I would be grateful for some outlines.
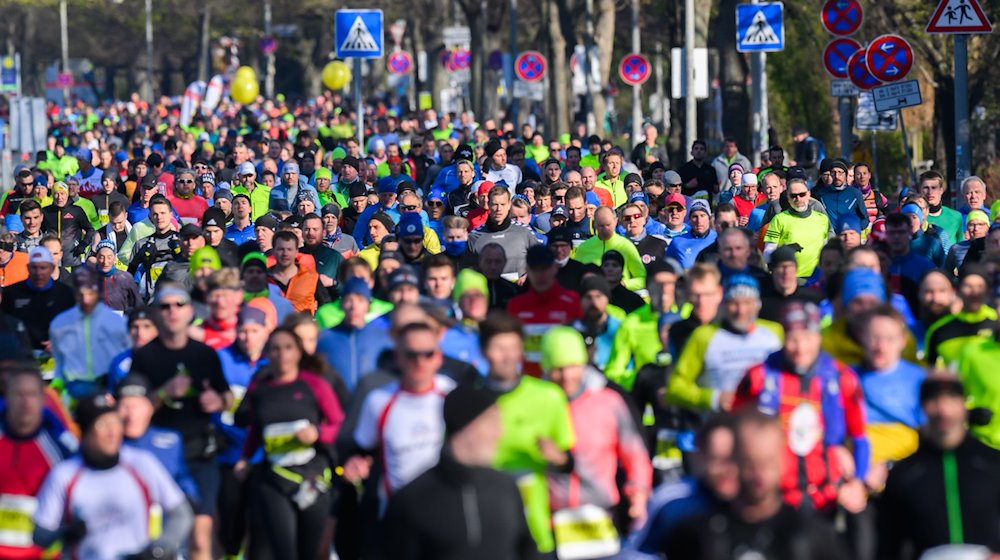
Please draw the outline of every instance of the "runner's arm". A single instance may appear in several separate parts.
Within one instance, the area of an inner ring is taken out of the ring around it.
[[[667,404],[695,410],[712,410],[718,408],[718,392],[710,388],[699,387],[697,381],[704,367],[704,358],[708,343],[712,336],[716,332],[716,328],[711,326],[697,327],[682,350],[673,373],[668,382],[665,400]]]

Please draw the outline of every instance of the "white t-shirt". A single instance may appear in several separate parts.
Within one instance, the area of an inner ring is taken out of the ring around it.
[[[65,515],[83,519],[87,527],[87,533],[74,552],[74,557],[96,560],[115,560],[123,556],[139,552],[150,543],[150,507],[155,504],[164,512],[172,510],[186,500],[183,493],[155,456],[146,451],[124,446],[120,452],[119,465],[106,470],[93,470],[85,467],[79,455],[58,463],[48,475],[38,495],[38,508],[35,514],[35,525],[41,528],[54,531],[69,521]]]
[[[402,390],[397,381],[374,390],[365,398],[354,434],[355,441],[364,449],[372,450],[381,447],[384,472],[382,489],[384,496],[396,492],[438,462],[445,433],[443,414],[444,397],[455,387],[454,381],[442,375],[436,375],[432,390],[418,394]]]

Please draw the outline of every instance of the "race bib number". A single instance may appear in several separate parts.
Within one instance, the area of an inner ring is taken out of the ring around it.
[[[29,547],[33,545],[32,534],[34,527],[33,516],[37,507],[37,501],[33,496],[0,495],[0,546],[19,547]]]
[[[304,446],[296,437],[297,432],[311,424],[308,420],[299,420],[300,421],[269,424],[263,428],[264,449],[270,461],[274,465],[283,467],[298,466],[308,463],[317,453],[312,446]]]
[[[556,544],[557,555],[560,560],[578,560],[610,556],[620,552],[620,542],[611,518],[607,511],[595,505],[586,505],[556,512],[553,516],[553,525]]]

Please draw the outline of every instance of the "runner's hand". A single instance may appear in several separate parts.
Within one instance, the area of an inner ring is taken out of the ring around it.
[[[296,437],[300,443],[307,445],[311,445],[317,441],[319,436],[318,428],[311,424],[296,432]]]
[[[733,407],[735,399],[735,393],[731,391],[721,391],[719,394],[718,401],[720,410],[727,412],[731,411]]]
[[[838,491],[838,502],[848,513],[857,514],[863,511],[867,504],[867,493],[866,489],[861,481],[857,479],[853,479],[842,484]]]
[[[648,493],[644,490],[635,490],[628,494],[629,504],[628,515],[633,521],[640,525],[644,523],[647,513]]]
[[[176,375],[169,380],[168,380],[164,387],[168,396],[173,399],[177,399],[185,397],[190,389],[191,379],[185,375]]]
[[[370,457],[364,457],[356,455],[349,458],[344,465],[344,478],[350,482],[355,484],[369,477],[372,460]]]
[[[248,465],[246,461],[241,459],[234,465],[233,469],[233,473],[237,480],[241,481],[241,482],[245,480],[248,474]]]
[[[203,390],[199,398],[199,402],[203,411],[204,412],[210,414],[222,411],[224,407],[224,401],[220,394],[211,387],[208,380],[203,380]]]
[[[544,459],[550,464],[558,467],[565,465],[568,460],[568,456],[566,452],[562,450],[549,438],[538,438],[537,442],[539,450]]]

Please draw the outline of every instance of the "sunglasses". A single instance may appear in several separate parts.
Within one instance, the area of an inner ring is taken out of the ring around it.
[[[565,196],[552,196],[553,200],[557,202],[562,202],[565,200]]]
[[[426,202],[427,206],[432,207],[443,207],[444,203],[443,202],[434,200],[435,201],[428,201]]]
[[[638,220],[642,217],[642,213],[636,213],[632,214],[627,214],[622,216],[625,220],[630,221]]]
[[[429,359],[433,357],[438,351],[435,349],[423,351],[411,350],[410,349],[402,351],[403,357],[409,360],[414,361],[421,358],[424,359]]]
[[[796,199],[808,197],[809,195],[808,191],[799,193],[789,192],[789,197],[792,199]]]
[[[419,206],[415,205],[401,205],[401,210],[404,212],[411,212],[415,211],[419,209]]]
[[[161,310],[166,310],[172,308],[177,308],[177,309],[185,307],[188,305],[186,302],[181,302],[167,302],[159,304],[158,307]]]
[[[422,237],[405,237],[400,240],[402,243],[412,245],[420,244],[424,241]]]
[[[177,180],[176,182],[180,184],[193,184],[194,182],[194,180],[193,180],[187,179],[189,180]]]
[[[685,208],[678,206],[670,206],[666,208],[667,212],[674,213],[683,213],[685,210]]]
[[[26,182],[21,184],[24,186],[33,186],[36,184],[33,182]]]

